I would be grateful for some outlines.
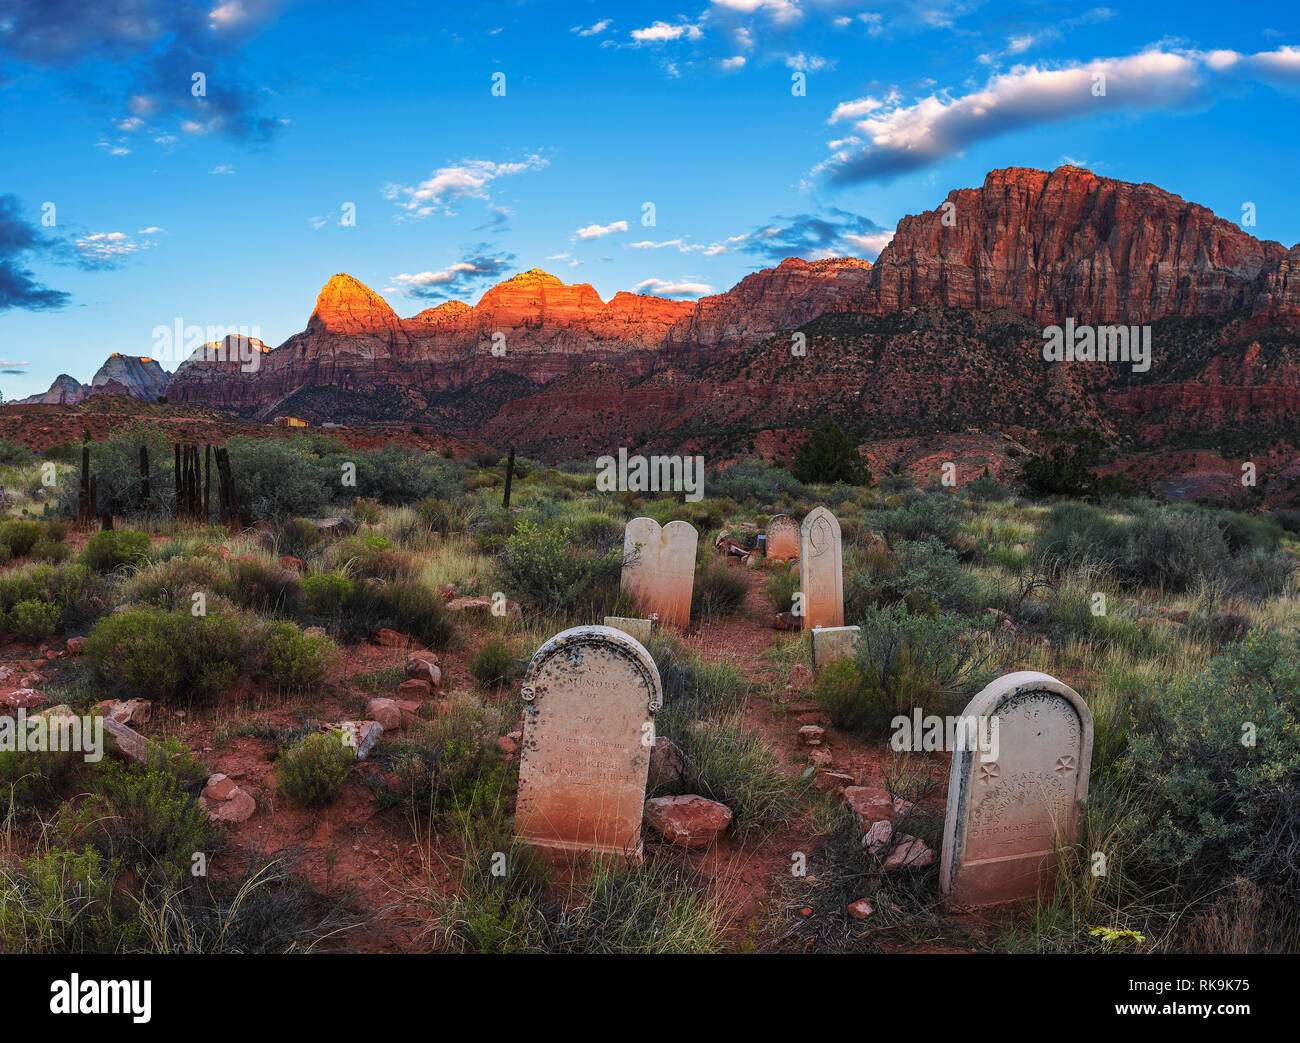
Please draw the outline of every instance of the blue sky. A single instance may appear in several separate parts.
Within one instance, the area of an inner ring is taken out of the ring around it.
[[[303,329],[319,289],[334,272],[346,271],[382,294],[404,317],[451,298],[475,303],[489,285],[534,266],[594,287],[607,299],[620,289],[688,298],[722,289],[785,256],[875,256],[902,215],[935,208],[950,189],[978,185],[993,167],[1084,165],[1105,176],[1154,183],[1237,222],[1247,201],[1256,204],[1255,234],[1291,245],[1300,239],[1300,220],[1291,189],[1300,161],[1300,13],[1287,4],[1106,3],[784,0],[443,4],[373,1],[364,5],[258,0],[162,3],[157,0],[0,0],[0,389],[8,400],[44,390],[60,371],[86,381],[110,352],[150,355],[157,325],[252,326],[272,345]],[[654,203],[654,226],[643,225],[644,203]]]

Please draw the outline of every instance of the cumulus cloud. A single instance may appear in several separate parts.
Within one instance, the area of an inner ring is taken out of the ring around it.
[[[687,23],[672,24],[661,21],[656,21],[649,27],[633,30],[630,35],[637,44],[648,44],[669,42],[683,39],[694,40],[700,39],[703,35],[699,26]]]
[[[616,232],[627,232],[629,225],[626,220],[619,220],[606,225],[592,224],[576,230],[575,234],[578,239],[587,239],[600,238]]]
[[[549,161],[534,153],[521,161],[500,163],[486,160],[463,160],[459,163],[437,169],[429,178],[414,185],[388,184],[383,191],[384,197],[395,202],[406,217],[424,218],[434,213],[452,214],[452,204],[463,199],[489,200],[491,184],[499,178],[546,167]]]
[[[479,289],[498,280],[514,263],[514,254],[493,254],[485,243],[470,250],[470,255],[440,271],[428,271],[412,274],[403,273],[392,278],[393,285],[411,299],[436,302],[472,295]]]
[[[738,249],[775,263],[790,257],[814,260],[844,256],[863,256],[873,259],[893,237],[893,230],[883,228],[865,217],[836,208],[829,208],[824,213],[774,217],[771,222],[746,236]]]
[[[655,278],[645,279],[634,287],[634,292],[675,299],[693,299],[713,292],[713,288],[708,284],[697,280],[691,276],[680,280],[672,281]]]
[[[1225,80],[1290,87],[1300,83],[1300,49],[1289,47],[1250,56],[1231,51],[1198,52],[1155,48],[1134,55],[1050,68],[1040,65],[1019,66],[991,78],[983,89],[955,97],[941,91],[905,104],[896,91],[883,99],[868,97],[839,104],[829,122],[853,121],[853,135],[815,168],[835,183],[883,180],[936,164],[972,146],[1005,134],[1100,113],[1163,108],[1177,110],[1210,103]]]
[[[0,52],[17,64],[49,68],[71,95],[85,100],[88,84],[100,85],[92,103],[127,109],[128,115],[116,120],[119,131],[144,131],[150,118],[196,116],[214,131],[246,141],[268,141],[285,122],[260,112],[265,93],[244,79],[242,48],[248,34],[271,16],[273,0],[231,0],[218,4],[196,0],[138,0],[92,3],[75,0],[0,0]],[[195,71],[206,75],[206,93],[197,97],[188,90],[177,91],[176,84],[190,84]]]
[[[35,311],[59,309],[71,300],[69,293],[51,289],[39,283],[26,265],[34,257],[54,250],[55,243],[43,237],[37,226],[22,217],[20,203],[13,195],[0,195],[0,312],[12,309]]]
[[[138,240],[125,232],[91,232],[76,236],[71,240],[78,266],[88,270],[104,270],[117,268],[129,257],[156,244],[146,240]]]

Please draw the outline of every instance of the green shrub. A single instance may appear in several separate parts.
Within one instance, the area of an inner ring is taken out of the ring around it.
[[[764,592],[777,612],[793,611],[794,597],[799,589],[799,579],[798,574],[787,567],[780,567],[769,575],[764,584]]]
[[[277,544],[280,554],[300,557],[319,545],[324,538],[318,527],[313,521],[303,518],[290,518],[284,520],[279,526],[276,533]]]
[[[36,559],[56,564],[61,563],[68,559],[72,553],[72,549],[65,544],[53,540],[47,537],[42,537],[32,546],[31,555]]]
[[[515,671],[515,658],[510,646],[500,639],[493,639],[482,646],[469,661],[468,668],[471,675],[484,684],[490,686],[498,686],[506,683]]]
[[[239,605],[262,614],[292,615],[297,612],[299,599],[299,575],[278,561],[273,561],[254,555],[237,558],[231,565],[231,593]]]
[[[333,572],[303,577],[299,582],[300,608],[307,617],[320,620],[332,620],[341,616],[355,589],[355,583],[346,577]]]
[[[796,479],[802,483],[832,484],[840,481],[852,485],[872,485],[873,479],[864,462],[855,440],[845,433],[829,415],[820,426],[813,430],[797,450],[791,470]]]
[[[56,632],[62,615],[62,610],[58,604],[33,600],[26,600],[17,603],[6,620],[7,629],[25,641],[36,642]]]
[[[346,779],[349,768],[355,759],[355,753],[344,744],[339,734],[333,732],[305,736],[294,743],[277,758],[276,766],[279,788],[303,805],[310,806],[326,802],[335,795]]]
[[[195,617],[188,611],[169,612],[157,609],[137,609],[111,615],[99,621],[87,638],[85,658],[96,680],[122,698],[137,696],[171,702],[196,702],[213,698],[231,688],[245,662],[248,650],[243,621],[235,615],[217,612]]]
[[[30,554],[37,541],[41,539],[44,534],[39,523],[32,521],[12,520],[0,523],[0,543],[9,547],[13,557],[24,557]]]
[[[1149,824],[1143,843],[1144,852],[1188,897],[1201,897],[1241,877],[1262,888],[1279,889],[1292,905],[1300,894],[1300,880],[1295,871],[1294,838],[1300,834],[1300,646],[1295,637],[1260,628],[1241,641],[1228,646],[1199,673],[1165,685],[1148,706],[1152,726],[1129,735],[1126,765],[1136,788],[1134,806],[1141,808]]]
[[[0,940],[6,953],[78,954],[118,951],[131,933],[130,920],[114,911],[114,883],[120,868],[91,846],[75,850],[56,848],[26,857],[17,869],[0,863]]]
[[[337,648],[329,638],[307,635],[292,624],[276,622],[269,625],[265,647],[268,676],[276,684],[287,689],[303,689],[318,683],[338,661]]]
[[[466,816],[486,822],[498,822],[504,817],[512,787],[512,772],[502,758],[495,742],[502,731],[502,717],[499,709],[463,698],[452,703],[449,713],[441,714],[392,745],[393,771],[401,784],[396,799],[406,811],[448,820]]]
[[[734,614],[744,603],[749,589],[736,570],[723,563],[710,563],[698,572],[695,578],[692,595],[691,615],[693,619],[704,620]]]
[[[139,565],[147,558],[150,550],[150,541],[147,533],[125,530],[101,530],[88,540],[81,559],[92,569],[99,572],[111,572],[125,566]]]
[[[58,831],[67,846],[93,845],[107,860],[117,862],[141,881],[178,885],[190,876],[194,853],[212,850],[215,830],[197,800],[207,771],[175,747],[156,749],[146,766],[106,760],[94,777],[91,791],[77,805],[65,805],[56,820]]]
[[[764,505],[773,505],[788,500],[806,499],[809,495],[804,485],[787,470],[760,460],[744,459],[708,477],[708,487],[712,495],[729,498],[739,503],[754,502]]]
[[[612,545],[602,554],[596,554],[579,543],[568,526],[558,524],[543,528],[531,520],[523,519],[516,524],[513,532],[505,538],[498,565],[500,588],[517,596],[528,595],[547,608],[570,611],[582,605],[598,601],[617,585],[621,563],[621,549]]]

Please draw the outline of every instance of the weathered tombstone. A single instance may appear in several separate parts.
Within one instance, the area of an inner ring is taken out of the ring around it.
[[[644,612],[657,614],[660,623],[685,626],[689,623],[698,538],[697,532],[689,523],[677,520],[661,528],[653,518],[635,518],[628,522],[625,530],[624,561],[621,579],[622,587],[631,594]]]
[[[777,515],[770,519],[766,531],[766,555],[768,559],[787,560],[799,557],[799,527],[789,516]]]
[[[963,712],[968,721],[996,717],[996,744],[986,753],[965,742],[966,749],[953,750],[943,837],[940,888],[951,906],[984,906],[1031,897],[1053,886],[1060,850],[1077,839],[1078,805],[1086,800],[1093,738],[1092,716],[1082,698],[1066,685],[1044,673],[1025,671],[999,677],[975,696]]]
[[[856,645],[860,630],[860,626],[818,627],[811,631],[813,665],[815,670],[819,670],[835,660],[856,654]]]
[[[660,680],[653,659],[641,644],[625,632],[603,625],[570,628],[547,641],[532,658],[523,685],[525,716],[514,833],[531,846],[550,852],[618,856],[636,864],[641,858],[641,827],[648,769],[654,741],[653,717],[662,704]]]
[[[817,627],[841,627],[844,623],[841,533],[838,521],[826,507],[818,506],[805,517],[800,529],[800,592],[802,596],[803,628],[810,629]]]
[[[630,635],[643,645],[647,645],[651,637],[653,626],[653,621],[649,619],[621,617],[604,617],[603,622],[605,626],[620,630]]]

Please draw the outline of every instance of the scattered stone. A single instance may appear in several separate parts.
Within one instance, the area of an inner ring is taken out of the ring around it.
[[[226,774],[216,773],[209,778],[199,801],[200,806],[212,821],[223,824],[233,824],[243,822],[252,816],[256,808],[256,804],[252,796],[237,785]]]
[[[65,649],[68,654],[73,656],[80,655],[84,652],[86,642],[84,637],[77,636],[68,639],[66,643]]]
[[[131,726],[136,726],[148,723],[152,716],[152,705],[149,701],[138,698],[124,701],[118,700],[105,700],[95,705],[94,711],[107,717],[111,717],[119,723]]]
[[[344,744],[355,750],[357,760],[364,760],[378,742],[384,729],[377,721],[370,720],[362,721],[346,721],[333,724],[323,724],[320,729],[325,732],[343,732]]]
[[[855,781],[852,775],[840,772],[819,769],[814,779],[814,785],[823,792],[840,792],[852,787]]]
[[[44,693],[34,688],[24,687],[0,694],[0,712],[21,710],[33,710],[41,708],[44,704],[47,698]]]
[[[860,844],[874,854],[878,854],[888,848],[893,836],[893,828],[891,820],[883,819],[873,823],[863,836]]]
[[[790,611],[786,611],[774,614],[772,625],[774,629],[784,631],[802,630],[802,621],[801,617]]]
[[[373,643],[381,647],[402,647],[411,643],[412,639],[408,636],[388,628],[381,628],[374,636]]]
[[[824,747],[812,749],[809,754],[809,762],[816,767],[823,768],[829,768],[833,762],[832,753]]]
[[[844,793],[845,798],[854,812],[861,827],[865,832],[873,823],[883,820],[892,821],[895,816],[903,817],[914,811],[914,804],[899,797],[893,797],[884,790],[860,786],[849,786]]]
[[[147,763],[150,749],[154,744],[131,728],[109,716],[103,716],[103,728],[111,740],[106,745],[110,751],[126,759],[143,764]]]
[[[874,907],[870,900],[863,898],[850,903],[847,907],[847,911],[849,916],[855,919],[862,920],[866,919],[874,913]]]
[[[400,712],[402,728],[409,728],[416,724],[420,721],[419,712],[422,703],[412,700],[395,700],[395,704]]]
[[[935,861],[936,853],[918,838],[905,834],[895,834],[893,838],[895,846],[885,861],[883,869],[887,872],[903,869],[916,869],[926,867]]]
[[[687,761],[685,753],[669,739],[661,736],[655,739],[650,755],[648,779],[650,785],[654,786],[679,784],[684,781],[687,769]]]
[[[287,555],[283,555],[280,560],[284,567],[301,575],[306,575],[307,571],[307,566],[306,562],[299,558]]]
[[[376,721],[386,730],[400,730],[402,726],[402,713],[396,701],[390,698],[377,697],[370,700],[366,708],[366,717]]]
[[[420,653],[409,657],[405,667],[406,676],[411,679],[427,681],[432,687],[437,687],[441,681],[440,659],[432,653]]]
[[[428,698],[432,693],[433,686],[430,681],[411,678],[400,683],[397,689],[397,697],[405,699],[411,699]]]
[[[787,681],[787,687],[796,692],[804,692],[810,689],[813,683],[813,674],[807,665],[800,663],[793,666]]]
[[[708,846],[730,825],[733,815],[730,809],[722,804],[694,794],[688,795],[653,798],[645,802],[645,819],[658,833],[671,843],[684,847],[697,848]]]
[[[470,612],[493,617],[493,598],[485,596],[476,597],[456,597],[447,602],[447,610],[455,612]],[[504,618],[514,620],[522,620],[522,609],[518,602],[506,599],[505,604]]]
[[[519,744],[517,740],[509,735],[498,737],[497,742],[498,749],[507,756],[512,756],[518,752],[519,748]]]
[[[824,728],[817,725],[810,724],[799,727],[798,734],[802,742],[807,745],[815,747],[821,745],[825,732]]]

